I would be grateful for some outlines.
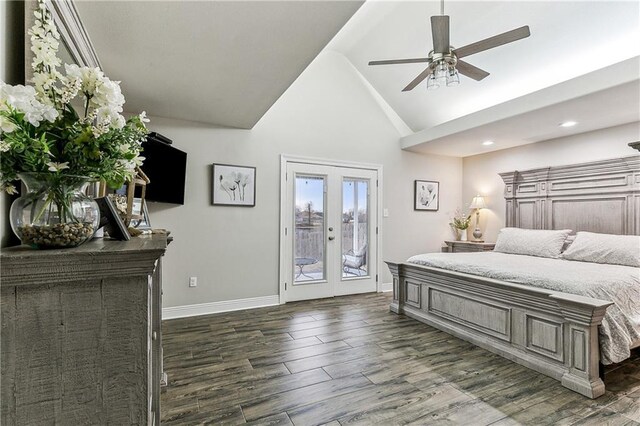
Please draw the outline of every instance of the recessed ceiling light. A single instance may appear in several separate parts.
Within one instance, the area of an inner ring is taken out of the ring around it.
[[[572,127],[576,125],[578,123],[575,121],[566,121],[562,123],[561,122],[560,127]]]
[[[482,145],[487,146],[493,145],[494,143],[494,141],[488,140],[483,142],[482,141]]]

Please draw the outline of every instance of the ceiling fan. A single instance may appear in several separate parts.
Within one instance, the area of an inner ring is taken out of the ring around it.
[[[428,63],[427,68],[405,87],[403,91],[410,91],[427,78],[427,89],[435,89],[444,84],[451,86],[459,83],[458,71],[462,74],[475,80],[479,81],[487,77],[489,73],[460,59],[480,52],[525,38],[530,36],[529,26],[523,26],[456,49],[450,45],[449,16],[444,15],[444,0],[441,0],[441,15],[431,16],[431,23],[433,43],[433,48],[426,58],[403,59],[370,61],[369,65],[381,65],[419,63]]]

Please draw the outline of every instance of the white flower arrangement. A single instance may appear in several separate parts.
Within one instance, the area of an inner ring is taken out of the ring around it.
[[[112,187],[119,187],[134,174],[136,166],[142,165],[141,144],[147,134],[145,113],[126,119],[122,114],[125,101],[118,81],[112,81],[98,68],[64,64],[64,75],[57,70],[62,64],[57,55],[60,37],[44,0],[38,0],[38,9],[34,12],[36,20],[29,32],[33,55],[32,67],[34,74],[30,85],[9,85],[0,80],[0,186],[8,192],[16,191],[13,182],[19,173],[43,173],[55,174],[58,178],[66,174],[104,180]]]

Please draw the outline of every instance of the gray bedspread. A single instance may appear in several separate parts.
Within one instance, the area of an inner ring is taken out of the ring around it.
[[[640,343],[640,268],[616,265],[602,264],[491,252],[482,253],[436,253],[416,255],[410,258],[407,262],[416,264],[460,272],[544,289],[590,297],[615,302],[608,308],[600,328],[600,338],[601,360],[604,365],[620,362],[630,357],[630,349]]]

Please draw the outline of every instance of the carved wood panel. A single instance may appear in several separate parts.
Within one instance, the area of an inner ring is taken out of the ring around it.
[[[409,305],[419,308],[421,307],[421,300],[420,295],[421,285],[418,283],[414,283],[409,281],[405,281],[406,287],[405,298],[406,296],[405,302]]]
[[[396,301],[398,300],[399,292],[399,282],[398,278],[394,276],[393,281],[393,300]]]
[[[535,229],[539,228],[537,201],[526,200],[522,201],[518,200],[516,203],[517,211],[516,209],[517,214],[516,219],[517,227],[531,229]]]
[[[527,314],[526,315],[526,345],[527,349],[542,355],[559,361],[563,361],[564,355],[563,347],[564,343],[564,330],[562,322]]]
[[[629,235],[640,235],[640,156],[632,156],[586,163],[503,173],[499,174],[505,183],[506,217],[506,226],[533,229],[568,229],[603,233]]]
[[[428,291],[428,301],[427,312],[458,323],[488,335],[502,339],[502,340],[511,341],[511,309],[461,293],[455,293],[438,289],[429,286]]]
[[[571,328],[572,352],[572,367],[580,371],[586,371],[586,355],[587,351],[586,342],[585,332],[582,330],[574,328]]]
[[[621,196],[616,198],[584,198],[580,197],[554,200],[550,202],[551,212],[550,210],[551,226],[552,229],[571,229],[575,231],[591,231],[595,229],[602,233],[615,234],[625,234],[626,227],[627,201],[625,196]]]

